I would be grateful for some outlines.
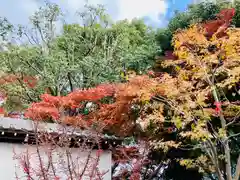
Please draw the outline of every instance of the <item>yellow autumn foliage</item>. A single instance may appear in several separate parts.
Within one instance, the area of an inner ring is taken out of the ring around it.
[[[175,33],[172,43],[174,50],[174,54],[179,58],[176,60],[165,60],[157,64],[163,69],[170,69],[172,72],[163,73],[159,81],[165,92],[165,96],[160,98],[159,103],[165,104],[165,110],[168,110],[167,118],[163,121],[162,116],[157,115],[161,118],[161,123],[171,122],[179,130],[174,132],[178,138],[176,141],[166,140],[154,140],[154,136],[158,138],[163,135],[159,124],[158,131],[154,131],[153,138],[151,145],[157,149],[162,149],[165,153],[172,148],[181,148],[184,144],[184,140],[189,139],[197,146],[204,147],[201,145],[215,138],[209,130],[209,126],[212,125],[212,119],[218,117],[217,111],[214,105],[215,101],[212,94],[213,87],[216,87],[221,103],[227,102],[231,104],[230,100],[226,99],[226,93],[234,91],[232,94],[233,99],[240,96],[240,90],[235,92],[237,85],[240,84],[240,29],[236,28],[230,28],[226,30],[226,36],[217,37],[215,34],[210,38],[205,36],[205,31],[200,24],[195,24],[187,29],[179,30]],[[215,171],[212,164],[209,164],[209,157],[205,156],[201,156],[196,159],[181,159],[180,164],[189,168],[198,167],[200,172],[206,170]],[[240,108],[240,105],[232,105],[221,109],[223,115],[230,119],[234,118]],[[220,127],[214,134],[219,138],[226,138],[227,132]],[[157,116],[147,116],[152,119],[157,118]]]

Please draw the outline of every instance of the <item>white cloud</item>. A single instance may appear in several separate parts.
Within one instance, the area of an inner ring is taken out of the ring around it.
[[[0,12],[0,16],[8,18],[9,21],[14,24],[27,24],[29,19],[28,18],[37,10],[39,6],[39,2],[36,0],[17,0],[19,1],[11,0],[7,0],[9,1],[5,1],[1,2]]]
[[[107,11],[111,16],[115,20],[129,19],[147,17],[147,23],[152,24],[161,24],[162,20],[167,10],[167,0],[49,0],[56,3],[60,5],[60,6],[64,11],[67,16],[67,21],[72,22],[78,22],[79,17],[75,16],[75,12],[83,7],[86,2],[94,5],[101,4],[105,5]],[[0,7],[0,16],[7,16],[12,22],[16,23],[27,24],[29,16],[33,14],[38,8],[42,1],[43,0],[19,0],[16,2],[13,0],[9,0],[3,2],[3,7]],[[21,16],[18,15],[21,14]]]
[[[129,19],[145,17],[145,16],[149,17],[152,21],[156,22],[160,20],[159,19],[162,14],[163,17],[167,10],[167,5],[166,1],[162,0],[118,0],[119,6],[119,10],[118,19]]]
[[[26,1],[22,1],[22,3],[19,3],[20,8],[19,6],[20,9],[21,7],[26,14],[31,16],[39,7],[39,3],[37,1],[33,0],[24,0]],[[14,13],[13,11],[12,13]]]
[[[162,15],[163,18],[167,10],[167,4],[166,0],[88,0],[88,3],[94,5],[99,4],[103,4],[106,8],[108,13],[116,20],[129,19],[147,17],[153,22],[154,22],[158,23],[160,20]],[[86,1],[87,0],[68,0],[67,3],[68,11],[74,12],[80,8],[82,8]]]
[[[60,1],[65,5],[66,5],[65,9],[66,8],[70,11],[74,12],[82,8],[83,8],[83,6],[87,3],[93,5],[102,4],[102,1],[104,0],[67,0],[67,1],[65,0]]]

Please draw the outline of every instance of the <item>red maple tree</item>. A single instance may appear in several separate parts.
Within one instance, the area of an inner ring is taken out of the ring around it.
[[[216,33],[217,38],[218,37],[222,37],[227,34],[225,33],[226,29],[230,26],[233,16],[234,18],[235,13],[235,9],[233,8],[229,9],[224,9],[217,14],[217,19],[215,20],[209,21],[203,25],[206,31],[206,36],[208,37],[212,37],[212,35]]]
[[[150,100],[154,93],[163,93],[157,81],[146,76],[138,76],[131,79],[127,83],[109,84],[102,84],[96,87],[85,90],[80,89],[70,93],[66,96],[53,96],[46,94],[41,95],[41,101],[36,103],[32,103],[25,113],[25,117],[38,121],[42,121],[51,119],[56,122],[61,123],[79,126],[81,127],[98,125],[99,129],[113,131],[116,133],[128,134],[134,126],[135,118],[129,115],[132,110],[132,105],[137,104],[141,105],[144,101]],[[92,102],[96,108],[86,114],[80,113],[84,109],[87,102]],[[101,101],[106,97],[110,97],[112,99],[112,103],[105,103]]]

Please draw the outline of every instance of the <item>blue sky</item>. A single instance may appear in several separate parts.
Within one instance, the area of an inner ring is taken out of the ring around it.
[[[193,0],[87,0],[91,4],[104,4],[108,13],[111,15],[114,20],[128,19],[139,18],[144,18],[148,24],[157,27],[163,27],[167,25],[168,20],[172,15],[175,10],[184,11],[189,3]],[[22,24],[27,25],[28,21],[28,17],[38,8],[42,0],[2,0],[0,8],[0,16],[6,17],[14,24]],[[66,12],[68,12],[67,18],[74,22],[76,17],[74,12],[79,9],[83,7],[85,0],[50,0],[58,4]]]

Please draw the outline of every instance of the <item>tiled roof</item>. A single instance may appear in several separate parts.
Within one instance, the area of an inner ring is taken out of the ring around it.
[[[69,126],[64,126],[59,124],[53,123],[45,123],[41,122],[37,123],[30,120],[20,119],[15,118],[1,117],[0,120],[0,128],[5,129],[23,130],[28,131],[34,131],[34,130],[37,126],[38,131],[41,131],[51,133],[58,133],[60,134],[64,132],[64,133],[77,135],[82,136],[87,136],[93,133],[93,132],[88,131],[84,130],[85,131]]]
[[[4,117],[0,117],[0,142],[4,141],[5,142],[10,142],[10,140],[16,140],[20,143],[22,143],[26,137],[30,137],[27,139],[31,139],[31,142],[36,142],[36,136],[34,135],[35,129],[38,132],[42,133],[46,133],[50,135],[56,134],[59,138],[62,135],[72,138],[76,140],[80,141],[80,139],[87,139],[94,143],[96,136],[100,141],[101,143],[108,147],[113,146],[121,145],[123,140],[114,136],[100,135],[93,131],[87,130],[82,130],[82,129],[69,126],[64,126],[59,124],[53,123],[35,122],[30,120],[13,118]]]
[[[65,134],[78,136],[82,136],[89,137],[94,136],[95,133],[96,135],[96,132],[88,130],[84,130],[70,126],[64,126],[60,124],[52,123],[39,122],[35,122],[31,120],[14,118],[4,117],[0,117],[0,130],[3,129],[22,131],[30,132],[34,132],[35,128],[36,128],[38,132],[45,132],[50,133]],[[101,138],[108,139],[120,139],[114,136],[102,135],[102,137],[100,136]]]

